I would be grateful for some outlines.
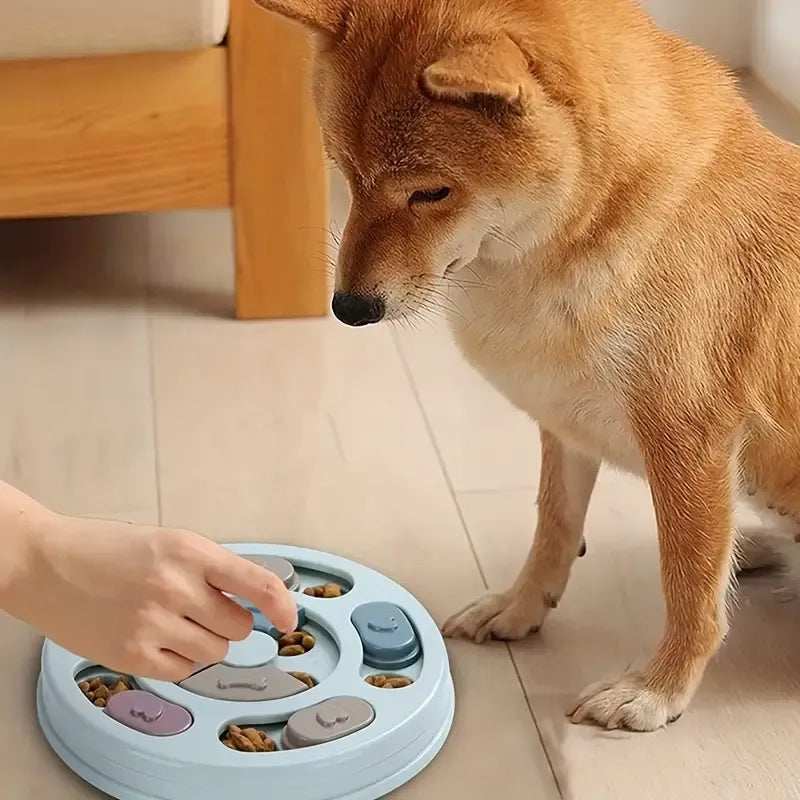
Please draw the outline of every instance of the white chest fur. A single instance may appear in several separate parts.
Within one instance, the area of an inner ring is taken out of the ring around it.
[[[630,423],[626,403],[626,368],[634,343],[629,333],[619,333],[616,328],[587,339],[576,334],[574,322],[558,300],[531,293],[504,292],[481,288],[470,293],[468,301],[460,303],[460,314],[452,316],[450,321],[455,339],[466,358],[482,375],[515,405],[567,444],[592,457],[604,460],[630,472],[642,474],[642,459]],[[618,331],[626,331],[621,323]]]

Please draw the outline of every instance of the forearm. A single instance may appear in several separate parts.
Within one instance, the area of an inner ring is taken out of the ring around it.
[[[54,515],[34,500],[5,482],[0,481],[0,610],[8,611],[14,605],[13,598],[16,587],[25,580],[33,559],[35,543]]]

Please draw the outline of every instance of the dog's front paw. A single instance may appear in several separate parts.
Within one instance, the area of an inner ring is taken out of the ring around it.
[[[527,596],[523,597],[512,593],[502,594],[486,594],[449,619],[443,627],[443,634],[449,638],[464,638],[472,640],[480,644],[491,638],[505,641],[520,640],[532,632],[538,631],[548,612],[557,602],[540,595]]]
[[[610,729],[624,729],[643,732],[657,730],[678,719],[685,709],[688,701],[686,698],[674,698],[665,696],[647,687],[642,674],[634,673],[625,676],[616,683],[598,683],[587,688],[568,715],[574,724],[591,723]]]

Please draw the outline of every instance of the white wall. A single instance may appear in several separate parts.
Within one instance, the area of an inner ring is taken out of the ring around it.
[[[661,27],[671,30],[715,54],[733,68],[745,67],[750,65],[753,10],[753,0],[641,0],[642,4],[650,12]],[[774,4],[794,3],[800,0],[774,0]]]
[[[752,67],[755,73],[767,87],[800,109],[800,0],[756,0],[757,4],[754,23]]]

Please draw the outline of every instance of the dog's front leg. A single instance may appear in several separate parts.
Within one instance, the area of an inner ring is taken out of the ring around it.
[[[566,446],[553,435],[543,430],[541,434],[542,462],[538,501],[538,524],[532,548],[512,588],[505,592],[484,595],[452,618],[443,626],[445,635],[472,639],[480,643],[487,639],[517,640],[539,629],[550,610],[558,604],[565,589],[573,562],[584,546],[582,540],[585,515],[598,472],[599,462],[589,459]]]
[[[733,569],[733,485],[735,473],[730,440],[720,435],[711,444],[708,436],[653,436],[652,431],[641,441],[657,517],[662,579],[666,605],[666,625],[661,642],[645,671],[628,675],[615,683],[594,685],[586,690],[571,714],[573,722],[591,721],[606,727],[645,731],[657,729],[678,718],[686,708],[701,679],[708,662],[727,633],[726,601]]]

